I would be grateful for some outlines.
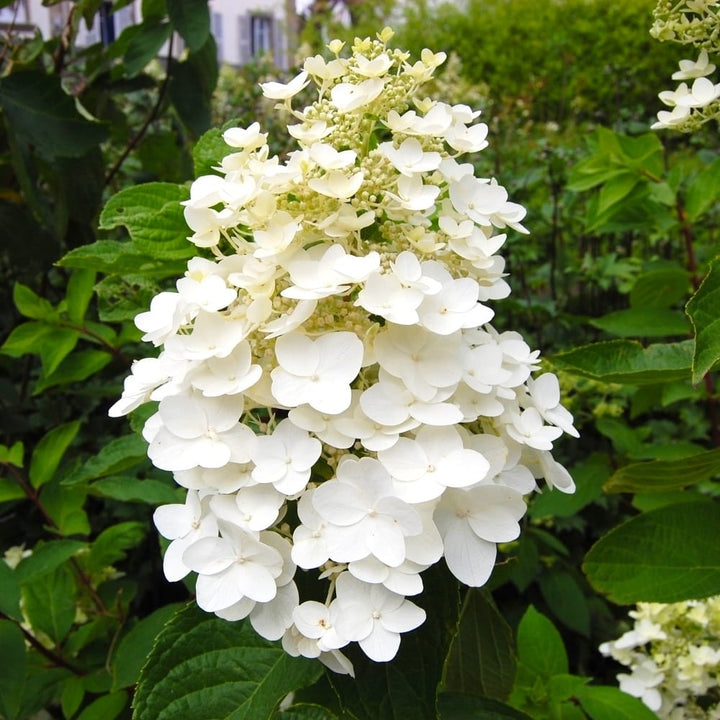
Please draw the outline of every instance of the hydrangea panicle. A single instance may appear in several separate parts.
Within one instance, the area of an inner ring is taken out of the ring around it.
[[[246,618],[261,636],[281,642],[288,654],[319,659],[335,672],[354,672],[341,649],[355,641],[371,660],[385,662],[395,657],[403,635],[424,623],[422,572],[444,557],[451,572],[464,583],[479,587],[491,577],[499,545],[518,538],[526,500],[542,478],[565,493],[574,489],[569,473],[551,457],[552,445],[563,432],[576,435],[571,416],[561,405],[558,380],[548,372],[533,380],[539,357],[516,332],[494,330],[491,303],[510,294],[500,251],[510,229],[523,233],[524,210],[494,178],[478,178],[460,155],[485,149],[489,130],[470,107],[426,99],[423,87],[446,57],[427,50],[412,64],[407,53],[387,46],[393,32],[386,28],[376,38],[357,39],[346,59],[337,40],[327,46],[335,58],[312,57],[289,83],[265,82],[263,92],[294,119],[288,129],[298,146],[283,160],[273,156],[258,124],[224,131],[227,153],[216,162],[216,173],[196,178],[184,209],[190,240],[199,250],[174,292],[161,292],[135,320],[146,341],[162,347],[158,357],[137,362],[111,415],[122,415],[153,399],[160,404],[143,429],[152,462],[187,489],[187,503],[159,507],[154,516],[159,532],[171,541],[164,563],[169,581],[195,571],[198,606],[230,621]],[[327,585],[325,604],[300,597],[294,579],[297,568]],[[314,85],[318,99],[300,111],[293,106],[299,92]]]

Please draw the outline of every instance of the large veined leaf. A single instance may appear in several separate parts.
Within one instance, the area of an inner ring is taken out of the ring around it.
[[[107,229],[122,226],[126,227],[137,249],[144,252],[148,251],[158,258],[189,258],[195,253],[195,247],[185,239],[191,233],[184,219],[181,202],[188,199],[189,195],[187,188],[171,183],[154,182],[123,189],[110,199],[100,215],[100,228]]]
[[[474,695],[455,692],[444,692],[438,695],[438,720],[530,720],[530,716],[516,709],[491,699],[482,699]]]
[[[715,449],[676,460],[656,460],[648,462],[633,463],[622,467],[614,473],[605,486],[607,492],[665,492],[680,489],[713,477],[720,473],[720,449]]]
[[[134,703],[134,720],[270,720],[280,701],[291,692],[314,683],[323,672],[320,662],[288,656],[279,644],[269,642],[260,637],[247,622],[228,622],[203,612],[194,605],[189,605],[178,613],[159,635],[142,671]]]
[[[586,555],[583,568],[591,584],[611,600],[622,604],[642,601],[668,603],[720,594],[720,546],[714,541],[720,524],[720,504],[710,501],[669,505],[635,517],[612,530],[598,541]]]
[[[477,589],[470,589],[463,605],[457,632],[452,642],[444,667],[442,684],[443,690],[460,692],[503,700],[508,699],[514,683],[516,664],[511,630],[500,614],[487,593]]]
[[[717,159],[702,170],[687,188],[685,208],[689,221],[694,221],[714,205],[720,197],[720,159]]]
[[[207,0],[167,0],[167,9],[170,20],[173,26],[181,36],[191,52],[195,52],[203,46],[209,36],[210,28],[210,18]]]
[[[654,344],[644,347],[638,342],[627,340],[613,340],[584,346],[552,356],[555,365],[570,372],[601,381],[613,383],[641,385],[672,381],[689,377],[694,344],[692,340],[666,344]]]
[[[615,687],[586,685],[578,690],[577,696],[582,707],[593,720],[656,720],[657,716],[639,699],[628,694]]]
[[[695,331],[696,337],[695,348],[692,360],[692,380],[695,384],[701,381],[704,376],[720,358],[720,263],[717,258],[711,265],[709,271],[698,290],[688,303],[686,309]]]
[[[645,337],[650,338],[680,336],[689,336],[691,329],[686,318],[681,311],[664,308],[648,307],[644,308],[631,308],[614,312],[590,321],[592,325],[618,337]]]
[[[80,157],[107,138],[108,131],[105,126],[88,120],[79,113],[72,98],[62,90],[59,76],[31,70],[10,74],[0,80],[0,105],[13,129],[17,134],[35,147],[42,154],[51,157]]]

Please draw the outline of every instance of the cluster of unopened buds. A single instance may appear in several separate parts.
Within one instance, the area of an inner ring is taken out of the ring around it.
[[[561,405],[558,379],[548,372],[533,379],[539,357],[515,331],[496,332],[487,303],[509,295],[500,250],[508,227],[523,233],[524,211],[494,179],[480,179],[458,156],[486,148],[487,127],[469,107],[424,99],[420,91],[446,56],[426,50],[414,64],[406,53],[386,46],[393,33],[386,29],[374,39],[355,40],[350,58],[341,58],[342,42],[328,45],[335,58],[310,57],[289,84],[265,83],[262,90],[294,118],[287,130],[299,145],[284,161],[271,155],[258,125],[226,130],[227,155],[218,159],[217,173],[195,179],[183,212],[203,257],[193,257],[175,292],[161,292],[135,321],[147,340],[164,348],[158,357],[138,360],[111,415],[122,415],[152,399],[160,404],[143,429],[151,461],[187,489],[187,502],[159,507],[154,516],[159,533],[171,541],[164,556],[164,572],[171,582],[196,572],[196,597],[199,607],[231,621],[247,617],[260,636],[281,642],[289,654],[316,657],[338,672],[353,673],[342,647],[356,641],[371,660],[388,661],[397,654],[401,634],[422,625],[426,612],[409,599],[423,592],[421,572],[443,558],[456,578],[471,586],[483,586],[494,568],[498,544],[517,539],[528,495],[540,479],[566,493],[575,490],[571,477],[552,457],[553,442],[564,432],[576,435],[571,416]],[[318,577],[317,599],[300,600],[295,580],[297,567]],[[313,82],[318,98],[301,112],[292,108],[291,99]]]
[[[634,620],[634,627],[616,640],[600,645],[601,652],[629,668],[629,672],[617,675],[621,690],[640,699],[661,718],[669,720],[720,720],[720,595],[706,599],[667,604],[653,603],[638,603],[637,608],[629,614]]]

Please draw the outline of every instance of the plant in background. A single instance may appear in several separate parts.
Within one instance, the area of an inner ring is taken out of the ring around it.
[[[288,654],[317,657],[339,673],[353,672],[341,649],[355,640],[372,661],[390,661],[398,651],[401,635],[424,623],[426,612],[409,599],[424,590],[421,573],[443,557],[454,576],[469,586],[485,585],[497,560],[497,544],[517,539],[527,496],[540,479],[566,493],[575,489],[569,473],[551,457],[553,442],[564,432],[577,436],[570,414],[560,404],[558,380],[551,372],[532,378],[539,357],[516,332],[496,332],[489,303],[509,295],[500,251],[507,227],[523,233],[524,211],[494,179],[477,178],[460,156],[486,148],[487,127],[467,105],[449,105],[426,98],[422,88],[446,57],[427,50],[412,64],[407,53],[386,47],[393,33],[387,28],[374,39],[355,40],[350,58],[341,57],[342,42],[329,43],[335,58],[311,57],[290,83],[264,83],[264,94],[289,111],[293,97],[312,81],[317,87],[317,101],[294,114],[288,131],[300,144],[283,162],[271,154],[258,124],[226,130],[214,173],[195,179],[183,212],[198,250],[173,292],[161,292],[135,321],[147,341],[163,347],[159,357],[138,360],[111,415],[128,413],[151,399],[160,404],[143,429],[151,461],[187,489],[186,503],[161,506],[154,515],[159,532],[171,541],[163,563],[169,581],[196,572],[197,605],[229,621],[247,618],[259,635],[282,642]],[[302,601],[295,580],[297,566],[319,578]]]
[[[621,690],[640,699],[660,717],[672,720],[688,720],[720,717],[720,596],[705,599],[667,604],[653,603],[638,603],[636,609],[628,614],[634,619],[633,627],[616,640],[604,643],[600,648],[601,652],[629,668],[630,672],[617,675]]]

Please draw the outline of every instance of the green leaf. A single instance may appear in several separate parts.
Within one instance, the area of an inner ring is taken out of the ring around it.
[[[5,502],[27,498],[27,496],[22,486],[13,478],[8,478],[0,477],[0,502]]]
[[[590,613],[587,600],[578,584],[571,574],[563,570],[551,569],[540,576],[539,583],[542,596],[552,611],[554,616],[567,627],[586,637],[590,634]]]
[[[80,677],[73,676],[67,679],[63,684],[61,698],[61,708],[64,716],[69,720],[76,712],[79,708],[84,698],[85,692],[83,681]]]
[[[79,338],[79,332],[68,328],[62,328],[49,323],[34,321],[21,324],[15,328],[0,349],[0,352],[11,357],[19,357],[26,354],[40,354],[43,370],[47,376],[55,371],[64,358],[73,350]]]
[[[81,425],[81,421],[77,420],[56,427],[43,436],[33,452],[29,472],[29,477],[33,487],[38,488],[50,481],[55,473],[66,451],[76,436]]]
[[[38,395],[50,388],[69,384],[85,380],[97,373],[109,364],[114,359],[109,352],[91,349],[87,349],[72,353],[62,360],[58,367],[50,374],[39,378],[33,390],[33,395]]]
[[[445,661],[441,686],[443,690],[461,692],[501,700],[508,699],[513,686],[516,668],[512,632],[486,592],[471,588],[467,593],[461,613],[457,631]]]
[[[597,212],[601,213],[604,212],[614,205],[622,201],[635,187],[641,180],[640,176],[634,172],[626,172],[610,178],[602,185],[599,196]]]
[[[21,441],[17,441],[10,447],[0,445],[0,464],[7,464],[12,465],[18,468],[22,468],[24,464],[24,446]]]
[[[87,492],[86,487],[65,487],[60,478],[43,486],[40,496],[40,500],[47,513],[54,522],[60,535],[88,535],[91,531],[87,513],[84,508]]]
[[[2,660],[3,670],[0,674],[0,713],[7,720],[16,720],[20,711],[26,668],[26,651],[25,640],[22,632],[16,624],[7,620],[0,620],[0,656]]]
[[[638,698],[631,696],[617,688],[608,686],[597,686],[587,685],[579,689],[577,696],[582,707],[593,720],[657,720],[657,716]]]
[[[259,637],[247,621],[230,623],[203,612],[191,604],[179,612],[159,635],[142,673],[135,697],[135,720],[175,720],[181,716],[184,720],[271,720],[280,701],[289,693],[314,683],[322,673],[322,666],[316,661],[288,656],[279,644],[269,642]]]
[[[156,638],[167,623],[178,611],[182,606],[178,603],[173,603],[160,608],[141,620],[121,639],[112,662],[113,690],[133,686],[138,682],[142,668],[154,644]]]
[[[182,121],[195,136],[199,137],[209,129],[212,117],[211,100],[218,78],[217,49],[214,38],[210,34],[201,49],[191,55],[183,62],[173,64],[168,92],[171,101]]]
[[[622,467],[613,474],[605,486],[606,492],[664,492],[677,490],[708,479],[720,474],[720,447],[712,450],[675,460],[656,460],[630,464]]]
[[[68,539],[61,539],[45,543],[33,549],[32,554],[21,561],[16,568],[16,575],[19,582],[23,584],[34,580],[53,571],[76,553],[87,546],[84,542]]]
[[[94,701],[80,713],[77,720],[114,720],[123,710],[127,704],[128,700],[127,694],[123,691],[119,691],[104,695]]]
[[[146,458],[147,448],[147,442],[139,435],[133,433],[116,438],[104,446],[98,454],[88,459],[80,469],[70,478],[64,481],[63,485],[72,485],[107,476],[114,475],[127,469],[133,467]]]
[[[60,76],[32,70],[16,72],[6,76],[0,80],[0,106],[4,111],[8,121],[18,135],[44,155],[50,157],[81,157],[108,137],[107,128],[98,123],[89,121],[78,112],[73,99],[62,90]]]
[[[162,504],[183,502],[178,493],[179,489],[175,484],[153,479],[140,479],[124,476],[113,476],[98,480],[89,487],[90,494],[126,502],[137,502],[156,506]]]
[[[491,699],[482,699],[477,696],[455,692],[443,692],[438,695],[438,720],[530,720],[530,716],[516,709]]]
[[[701,501],[668,506],[637,516],[610,531],[597,542],[586,555],[583,568],[590,582],[596,590],[605,594],[615,603],[628,604],[642,601],[668,603],[701,598],[720,593],[720,545],[709,540],[715,537],[720,526],[720,507],[716,502]]]
[[[681,312],[664,308],[644,307],[642,308],[631,308],[610,313],[600,318],[592,319],[590,324],[611,334],[620,337],[646,337],[651,338],[660,337],[685,336],[689,335],[691,329],[686,318]]]
[[[170,183],[155,182],[125,188],[112,197],[107,203],[100,216],[100,228],[107,229],[125,226],[138,250],[152,254],[156,258],[178,259],[192,257],[196,250],[195,246],[186,241],[190,231],[185,222],[181,202],[189,198],[189,190],[182,186]]]
[[[33,629],[45,633],[54,641],[56,645],[60,645],[72,626],[76,613],[77,591],[74,579],[68,567],[63,566],[23,584],[22,591],[23,609]]]
[[[85,268],[108,274],[131,274],[139,276],[158,277],[176,277],[184,272],[187,264],[183,261],[169,261],[163,258],[157,258],[153,254],[139,251],[130,241],[100,240],[94,243],[76,248],[67,253],[59,262],[61,266],[77,268]],[[182,231],[186,236],[189,230],[185,224]]]
[[[550,620],[530,605],[524,615],[518,628],[517,637],[518,660],[522,665],[524,670],[545,679],[555,675],[568,673],[568,661],[562,637]]]
[[[720,359],[720,312],[717,307],[720,302],[720,259],[716,259],[711,263],[709,271],[699,288],[687,304],[686,311],[691,320],[696,336],[696,341],[692,364],[692,384],[698,384],[706,374]]]
[[[37,320],[42,320],[55,316],[56,312],[53,306],[45,299],[39,296],[32,290],[28,287],[18,282],[14,284],[13,293],[13,301],[19,312],[25,317]]]
[[[716,160],[704,168],[691,183],[687,189],[685,201],[685,210],[689,221],[694,222],[712,207],[720,197],[720,158]]]
[[[204,175],[217,174],[217,170],[214,169],[224,157],[233,150],[224,142],[222,129],[216,128],[211,128],[200,137],[193,148],[192,152],[194,165],[194,172],[197,177]]]
[[[210,32],[210,15],[207,0],[167,0],[167,10],[171,23],[183,39],[191,52],[196,52],[206,43]]]
[[[294,704],[280,712],[277,716],[277,720],[340,720],[337,716],[328,709],[319,705],[304,703]]]
[[[87,568],[92,572],[96,572],[124,558],[127,550],[141,543],[147,532],[147,524],[143,522],[127,521],[109,527],[102,531],[92,544],[86,563]]]
[[[22,613],[20,609],[20,586],[14,570],[5,561],[0,561],[0,612],[11,618],[22,621]]]
[[[123,62],[127,77],[135,77],[154,59],[158,56],[160,49],[170,36],[172,27],[166,22],[149,22],[145,20],[129,42],[123,58]]]
[[[94,271],[86,269],[77,269],[72,273],[68,283],[66,296],[68,317],[74,322],[80,323],[84,320],[87,309],[94,292],[94,288],[96,276]]]
[[[613,340],[579,347],[553,356],[553,363],[560,368],[576,374],[604,382],[639,385],[671,381],[689,377],[694,343],[690,340],[676,343],[655,344],[644,347],[638,342],[627,340]]]
[[[688,271],[673,263],[669,263],[658,266],[641,274],[635,282],[631,290],[629,298],[631,307],[640,309],[655,308],[668,308],[687,297],[690,290],[690,280]]]

